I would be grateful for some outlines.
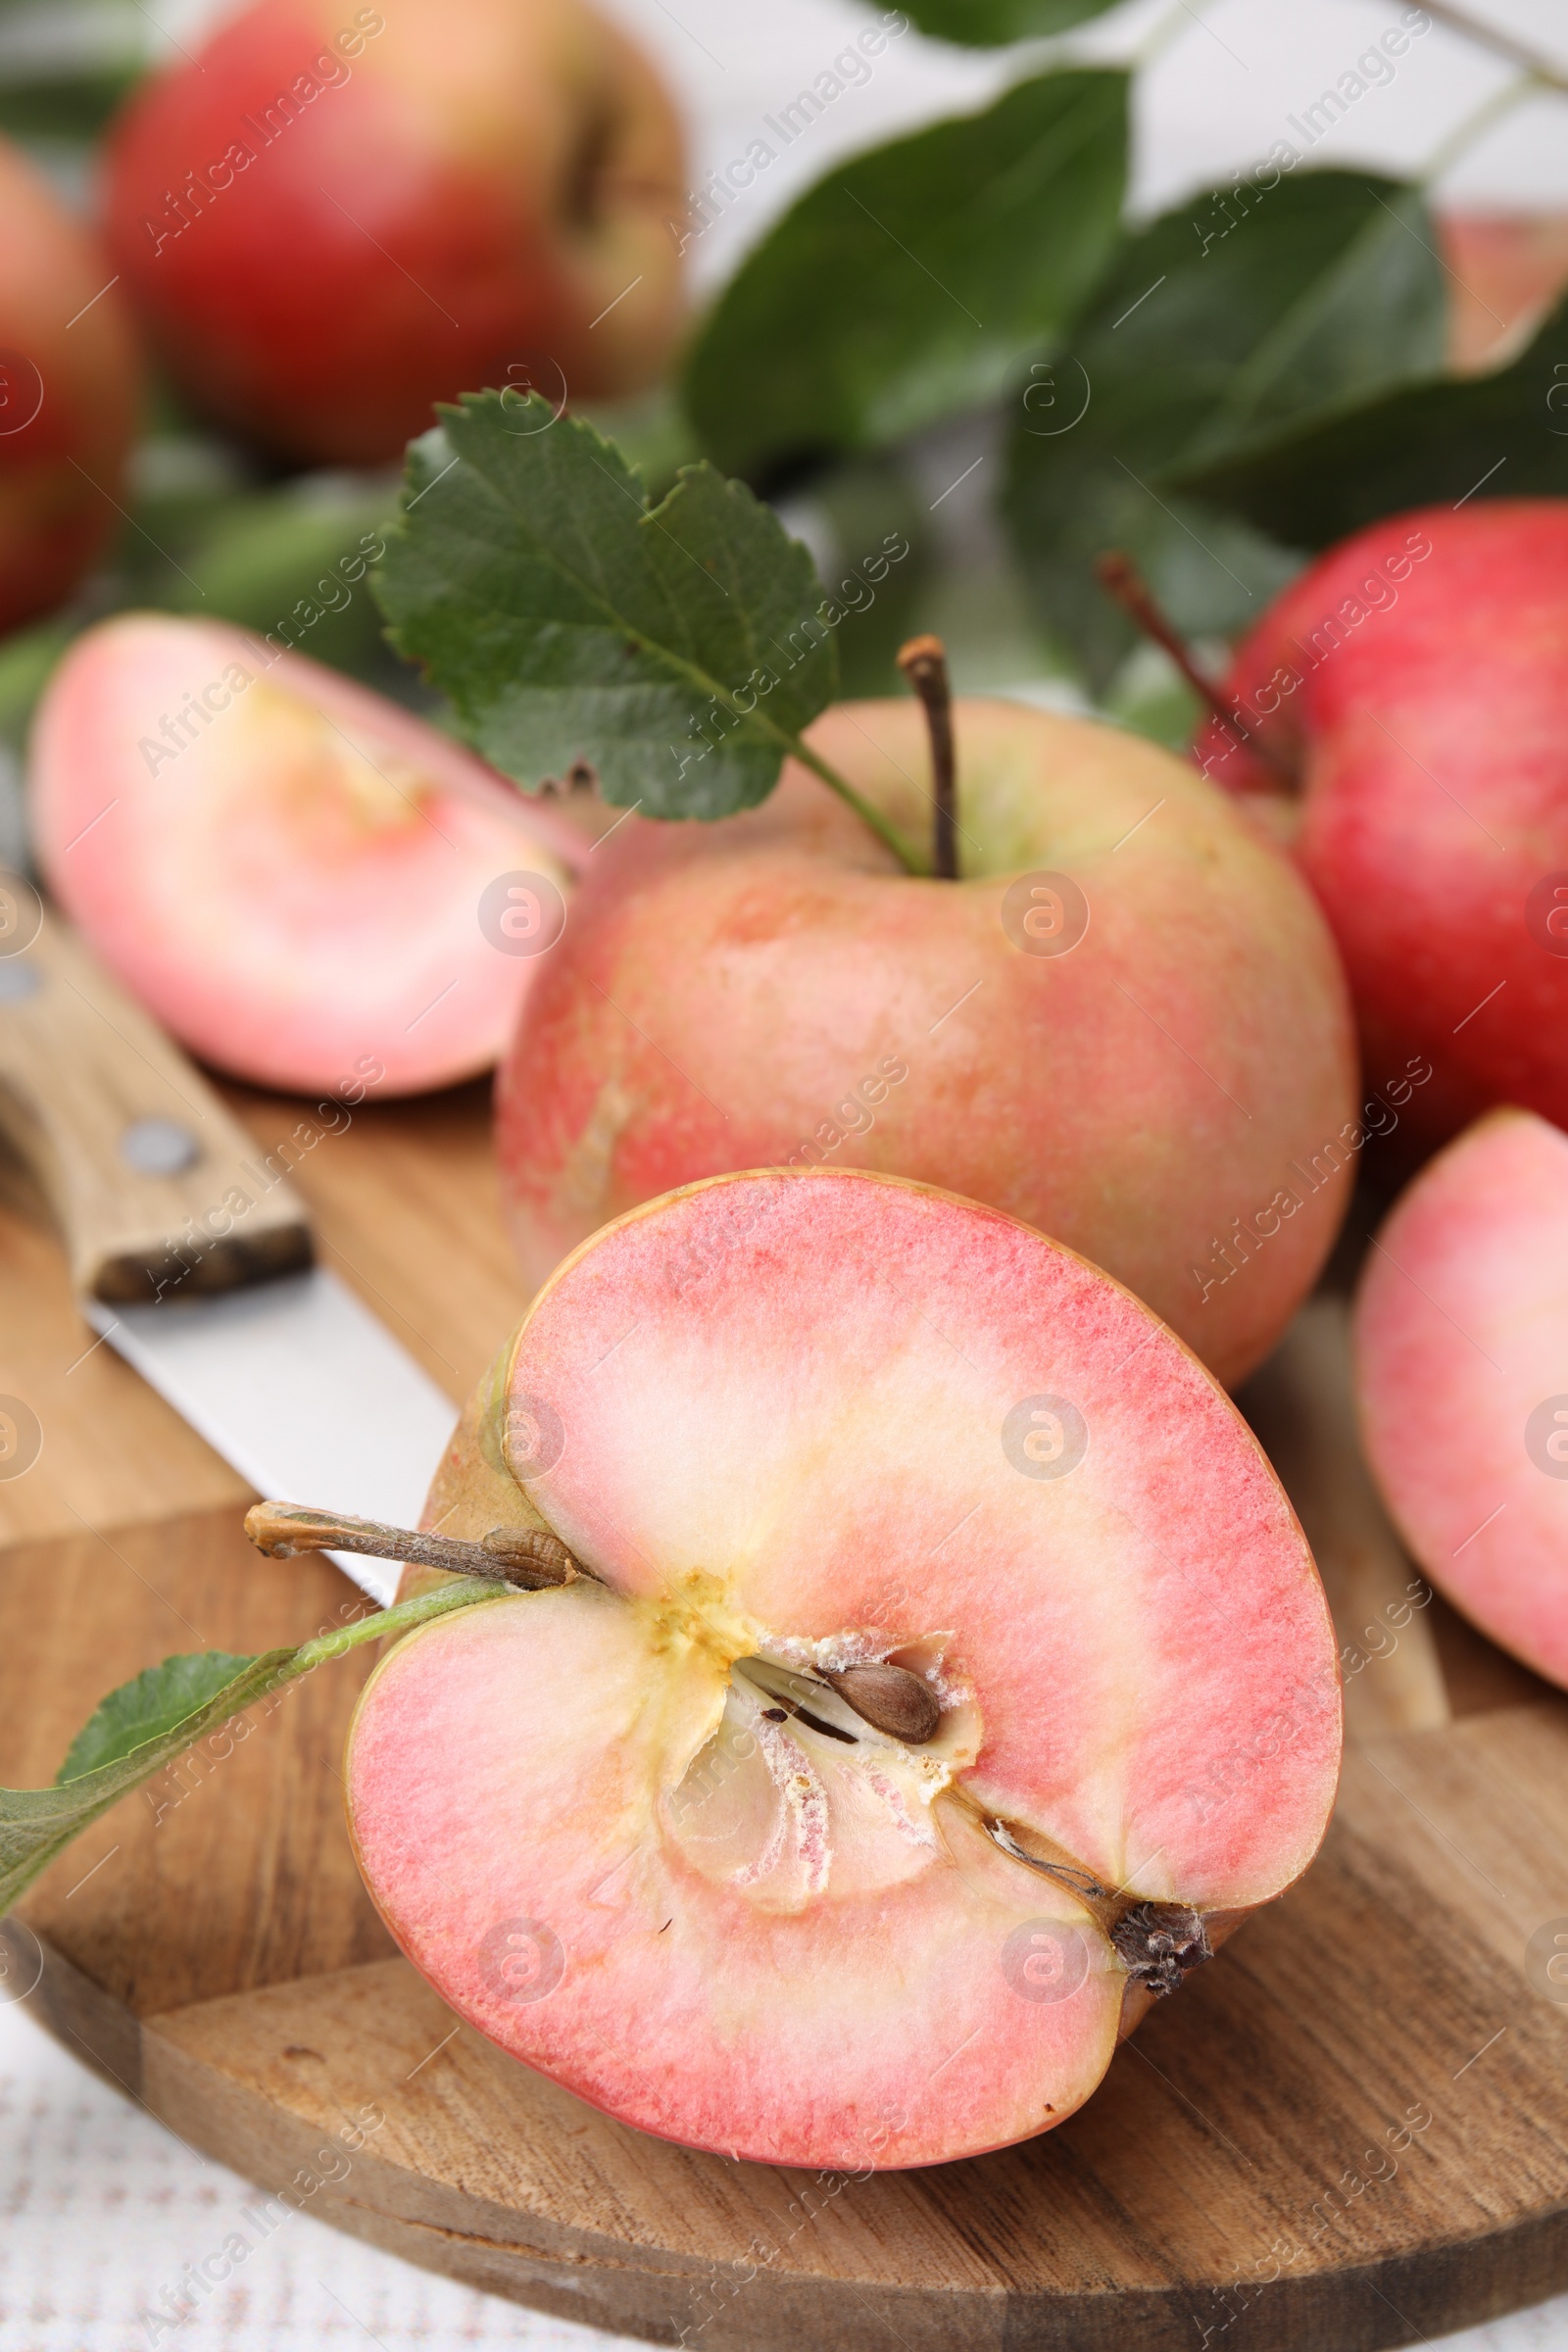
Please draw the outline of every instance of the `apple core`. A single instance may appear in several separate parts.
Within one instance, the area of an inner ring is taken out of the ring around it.
[[[1149,2001],[1177,1987],[1250,1907],[1281,1892],[1312,1857],[1332,1804],[1341,1737],[1335,1639],[1311,1557],[1273,1473],[1226,1396],[1176,1338],[1107,1276],[1007,1216],[910,1182],[861,1173],[771,1171],[711,1180],[640,1208],[587,1242],[550,1281],[466,1413],[427,1504],[428,1544],[467,1544],[487,1563],[509,1528],[549,1531],[570,1559],[570,1580],[457,1612],[394,1647],[366,1689],[349,1740],[346,1794],[366,1883],[406,1952],[464,2019],[581,2096],[648,2132],[736,2156],[788,2165],[910,2167],[982,2151],[1050,2128],[1086,2099]]]

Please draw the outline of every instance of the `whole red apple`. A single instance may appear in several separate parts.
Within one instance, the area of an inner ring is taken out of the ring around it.
[[[431,404],[478,383],[541,390],[555,401],[634,391],[658,376],[680,323],[678,248],[667,222],[684,210],[682,136],[655,73],[616,29],[575,0],[399,0],[383,9],[338,0],[258,0],[184,64],[151,81],[128,102],[109,144],[108,218],[117,263],[179,383],[215,416],[291,460],[355,464],[389,461],[430,421]]]
[[[452,2008],[508,2050],[623,2121],[676,2140],[769,2164],[860,2168],[917,2166],[980,2152],[1055,2126],[1095,2089],[1122,2034],[1311,1860],[1332,1804],[1341,1739],[1335,1634],[1304,1539],[1264,1456],[1225,1396],[1138,1300],[1069,1252],[995,1211],[885,1177],[816,1171],[723,1178],[646,1207],[597,1235],[550,1282],[466,1411],[425,1513],[449,1538],[550,1529],[586,1572],[564,1587],[476,1604],[393,1647],[367,1687],[351,1732],[344,1782],[361,1869],[394,1935]]]
[[[39,172],[9,144],[0,140],[0,633],[53,608],[71,592],[119,524],[124,464],[137,422],[139,362],[123,295],[113,285],[114,270],[93,236],[70,215]]]
[[[707,827],[623,819],[588,858],[588,877],[526,1006],[499,1081],[498,1141],[505,1196],[526,1275],[535,1283],[595,1227],[633,1204],[697,1177],[763,1164],[858,1166],[916,1177],[1005,1208],[1102,1265],[1153,1306],[1227,1383],[1260,1360],[1312,1282],[1340,1223],[1359,1141],[1348,1010],[1332,942],[1291,866],[1184,763],[1125,733],[995,701],[957,703],[959,881],[910,878],[850,811],[797,763],[758,810]],[[912,839],[931,823],[922,713],[913,701],[837,706],[807,740]]]
[[[1396,1524],[1433,1583],[1488,1635],[1541,1672],[1568,1688],[1568,1137],[1534,1114],[1500,1109],[1488,1115],[1434,1158],[1394,1205],[1366,1265],[1354,1309],[1358,1388],[1367,1455]]]
[[[257,1084],[331,1094],[407,1093],[453,1083],[493,1066],[560,923],[586,843],[559,813],[530,805],[464,749],[400,707],[297,653],[225,624],[144,613],[119,616],[78,638],[53,675],[38,710],[29,750],[29,808],[39,863],[55,897],[129,991],[204,1060]]]
[[[1238,651],[1223,692],[1295,774],[1294,787],[1214,720],[1198,739],[1201,762],[1286,840],[1323,906],[1346,960],[1371,1087],[1423,1060],[1435,1070],[1406,1111],[1411,1133],[1439,1142],[1492,1104],[1510,1101],[1568,1125],[1568,501],[1496,501],[1421,511],[1381,521],[1322,557],[1278,600]]]

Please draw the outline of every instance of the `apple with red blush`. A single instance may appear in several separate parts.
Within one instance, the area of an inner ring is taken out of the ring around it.
[[[1568,1125],[1568,500],[1494,500],[1421,511],[1381,520],[1321,557],[1279,598],[1238,650],[1219,697],[1234,718],[1211,718],[1195,745],[1201,765],[1287,846],[1321,902],[1343,956],[1356,1008],[1368,1081],[1428,1062],[1434,1073],[1409,1106],[1409,1134],[1430,1146],[1455,1133],[1494,1103],[1513,1103]]]
[[[525,1275],[534,1284],[602,1222],[671,1187],[722,1171],[767,1164],[869,1168],[927,1181],[1004,1208],[1078,1250],[1135,1290],[1230,1384],[1261,1360],[1315,1279],[1348,1201],[1356,1077],[1343,981],[1319,915],[1285,860],[1181,761],[1121,731],[1005,702],[959,699],[951,714],[956,745],[956,879],[913,876],[797,760],[762,808],[707,827],[624,819],[593,854],[565,928],[524,1004],[498,1080],[497,1142],[505,1201]],[[920,705],[911,700],[837,706],[810,728],[807,743],[910,836],[931,824],[931,754]]]
[[[396,6],[349,8],[342,0],[258,0],[132,94],[110,133],[106,216],[117,268],[177,384],[212,416],[291,462],[361,466],[390,462],[429,420],[431,404],[478,381],[553,400],[622,396],[655,382],[670,356],[682,319],[680,248],[667,223],[686,210],[683,139],[670,98],[634,44],[580,0],[397,0]]]
[[[11,144],[0,139],[0,634],[61,604],[74,589],[119,528],[126,492],[122,476],[138,421],[142,366],[125,298],[98,239],[65,206],[35,166]]]

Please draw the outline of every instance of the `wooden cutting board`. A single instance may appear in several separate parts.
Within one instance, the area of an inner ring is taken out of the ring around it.
[[[278,2194],[414,2261],[567,2317],[712,2352],[889,2345],[914,2352],[1024,2352],[1025,2346],[1352,2352],[1435,2334],[1568,2288],[1568,2001],[1544,1974],[1553,1933],[1568,1935],[1568,1704],[1431,1603],[1400,1611],[1408,1570],[1348,1450],[1342,1307],[1319,1299],[1245,1400],[1296,1494],[1357,1658],[1347,1691],[1353,1743],[1328,1846],[1300,1888],[1257,1917],[1118,2053],[1102,2090],[1058,2132],[987,2160],[869,2180],[801,2175],[688,2153],[615,2125],[504,2056],[456,2020],[397,1954],[359,1885],[342,1819],[338,1762],[348,1715],[372,1660],[362,1653],[295,1686],[239,1744],[217,1740],[122,1804],[62,1857],[4,1930],[8,1989],[81,2054],[188,2140]],[[0,1486],[0,1781],[45,1783],[101,1693],[172,1650],[292,1643],[364,1604],[321,1559],[262,1562],[239,1532],[247,1490],[77,1319],[56,1244],[23,1208],[0,1214],[0,1392],[27,1399],[44,1430],[36,1466]],[[364,1109],[298,1166],[328,1257],[457,1400],[524,1304],[499,1220],[482,1088],[417,1105]],[[295,1126],[298,1104],[231,1091],[228,1101],[266,1149]]]

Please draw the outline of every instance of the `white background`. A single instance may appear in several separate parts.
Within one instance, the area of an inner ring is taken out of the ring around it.
[[[0,2012],[0,2352],[149,2352],[139,2314],[234,2227],[251,2185],[194,2155],[80,2068],[34,2027],[24,2002]],[[1077,55],[1125,55],[1167,19],[1181,29],[1139,85],[1136,203],[1145,212],[1249,165],[1400,15],[1404,0],[1216,0],[1207,9],[1138,0],[1072,40]],[[587,2347],[619,2341],[460,2288],[368,2249],[301,2214],[262,2246],[238,2277],[165,2342],[187,2352],[314,2352],[318,2345]],[[686,104],[698,175],[742,152],[765,114],[787,104],[867,23],[868,10],[834,0],[600,0],[654,52]],[[1007,63],[922,42],[912,31],[892,42],[867,84],[845,93],[694,249],[701,285],[719,281],[781,208],[832,161],[911,123],[984,100],[1008,73]],[[1319,145],[1313,160],[1418,171],[1509,72],[1438,26],[1412,47],[1392,84],[1368,92]],[[1484,210],[1538,205],[1568,210],[1568,100],[1533,102],[1474,149],[1442,185],[1444,198]],[[1568,2352],[1568,2296],[1530,2314],[1444,2340],[1451,2352]],[[1471,0],[1475,10],[1568,62],[1566,0]],[[182,41],[209,10],[200,0],[151,0],[151,13]]]

